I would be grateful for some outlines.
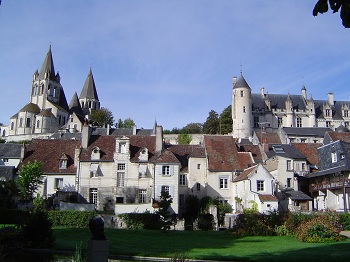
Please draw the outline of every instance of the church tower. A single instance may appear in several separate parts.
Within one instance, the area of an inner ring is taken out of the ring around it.
[[[252,136],[252,110],[251,93],[251,89],[241,73],[238,81],[236,77],[233,78],[232,101],[232,109],[233,129],[232,133],[234,138],[248,138]]]
[[[79,102],[80,100],[81,107],[85,116],[85,117],[89,118],[90,115],[92,110],[96,110],[100,109],[100,104],[92,72],[91,67],[88,74],[88,75],[84,84],[83,88],[79,97]]]

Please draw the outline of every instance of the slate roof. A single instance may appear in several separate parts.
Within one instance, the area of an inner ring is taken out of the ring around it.
[[[241,74],[237,81],[234,85],[233,88],[238,88],[243,87],[247,88],[251,89],[250,88],[242,74],[241,72]]]
[[[114,161],[115,143],[116,145],[115,137],[111,136],[103,135],[91,135],[90,137],[89,144],[87,148],[83,148],[80,155],[80,160],[86,162],[90,162],[91,160],[91,155],[92,149],[97,146],[100,150],[100,159],[97,161],[104,161],[108,162],[110,161]]]
[[[33,139],[27,148],[24,160],[19,166],[26,164],[30,162],[38,161],[43,162],[43,172],[48,174],[52,173],[71,174],[75,174],[76,170],[74,166],[74,162],[75,148],[80,147],[80,141],[70,140],[39,139]],[[64,153],[68,159],[66,169],[59,169],[59,161]]]
[[[38,115],[39,116],[47,117],[51,117],[55,118],[56,117],[52,114],[51,109],[52,108],[47,108],[49,109],[45,109],[41,111]]]
[[[285,109],[285,104],[288,97],[292,100],[293,109],[301,110],[305,110],[306,106],[305,101],[302,95],[279,94],[264,94],[264,96],[263,96],[259,93],[256,93],[252,94],[252,101],[253,111],[255,110],[262,109],[266,109],[266,107],[265,100],[267,96],[270,101],[270,104],[272,109]]]
[[[83,110],[82,109],[76,92],[74,92],[73,96],[69,104],[69,113],[71,114],[76,113],[77,116],[84,116]]]
[[[311,201],[312,199],[312,198],[301,191],[290,190],[286,190],[282,192],[284,195],[292,200],[306,200]]]
[[[305,136],[324,137],[324,136],[327,131],[331,131],[331,129],[326,127],[283,127],[283,131],[288,135]]]
[[[22,145],[20,144],[1,143],[0,143],[0,158],[17,158],[19,159],[21,155],[21,149]]]
[[[317,148],[323,145],[320,143],[292,143],[292,146],[296,148],[299,152],[305,156],[307,160],[311,165],[318,166],[319,163],[318,154]]]
[[[11,180],[15,179],[14,178],[15,173],[16,175],[16,167],[12,166],[5,166],[1,165],[0,168],[0,177],[5,179],[6,181]]]
[[[205,150],[203,146],[197,145],[172,145],[167,148],[167,149],[171,151],[180,162],[181,164],[181,169],[180,171],[184,172],[188,172],[188,161],[189,157],[205,158]]]
[[[252,165],[253,164],[253,160],[250,154],[245,152],[238,152],[236,144],[236,140],[231,136],[226,136],[204,135],[204,144],[206,152],[208,159],[208,169],[211,171],[220,171],[227,172],[238,170],[243,170]]]
[[[267,152],[266,153],[269,158],[278,155],[276,156],[280,156],[293,159],[306,159],[306,157],[294,147],[291,145],[284,144],[280,144],[278,145],[270,145],[269,151]]]
[[[332,107],[331,105],[333,119],[337,119],[339,120],[343,119],[342,116],[342,107],[345,105],[349,105],[350,103],[349,101],[334,101],[334,105]],[[316,118],[319,118],[324,119],[325,117],[323,113],[323,105],[328,104],[328,100],[314,100],[315,108]]]
[[[259,200],[263,202],[265,201],[268,202],[276,202],[278,201],[277,197],[271,194],[258,194]]]
[[[88,74],[88,75],[84,84],[83,88],[79,97],[81,99],[85,99],[85,98],[98,100],[98,97],[96,88],[92,72],[91,67]]]
[[[31,112],[37,114],[40,112],[40,109],[38,105],[30,102],[31,103],[26,104],[20,111],[21,112]]]
[[[48,69],[50,73],[49,78],[51,80],[56,81],[56,79],[54,65],[52,56],[51,45],[50,45],[49,49],[46,55],[43,63],[39,73],[39,77],[40,79],[44,79],[45,78],[45,74]]]
[[[54,133],[51,137],[50,135],[50,139],[55,139],[72,140],[81,140],[81,136],[83,135],[79,132],[70,133],[68,132],[60,133],[62,132],[58,132]]]

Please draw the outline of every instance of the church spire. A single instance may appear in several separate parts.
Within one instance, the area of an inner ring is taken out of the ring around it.
[[[51,46],[50,44],[49,48],[39,73],[39,78],[41,79],[45,79],[47,78],[51,80],[56,80],[54,66],[52,55]]]
[[[99,100],[98,97],[96,88],[92,72],[91,67],[82,90],[80,95],[79,98],[80,99],[90,99]]]
[[[69,113],[72,114],[73,114],[74,111],[77,115],[83,116],[84,115],[76,92],[74,92],[74,94],[69,104]]]

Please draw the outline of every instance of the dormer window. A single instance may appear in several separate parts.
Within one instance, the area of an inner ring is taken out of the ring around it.
[[[60,159],[59,162],[59,169],[66,169],[67,167],[68,157],[64,154],[63,154]]]
[[[146,148],[142,148],[139,155],[138,159],[143,162],[148,161],[148,149]]]
[[[325,111],[325,115],[326,117],[330,117],[331,116],[331,112],[330,109],[326,109]]]
[[[119,143],[119,153],[126,153],[126,143]]]
[[[349,111],[348,110],[344,110],[344,117],[349,117]]]
[[[91,160],[99,160],[100,158],[100,149],[98,147],[94,147],[92,150],[91,156]]]

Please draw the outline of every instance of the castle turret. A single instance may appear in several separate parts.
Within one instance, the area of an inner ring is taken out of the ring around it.
[[[237,81],[233,80],[232,99],[232,109],[233,129],[232,133],[233,137],[240,138],[247,138],[251,137],[252,133],[252,110],[251,93],[251,89],[244,78],[242,74]]]
[[[79,97],[79,100],[85,116],[86,116],[88,119],[90,115],[92,110],[96,110],[100,109],[100,104],[93,76],[91,68],[90,69],[88,75],[84,84],[83,88]]]

